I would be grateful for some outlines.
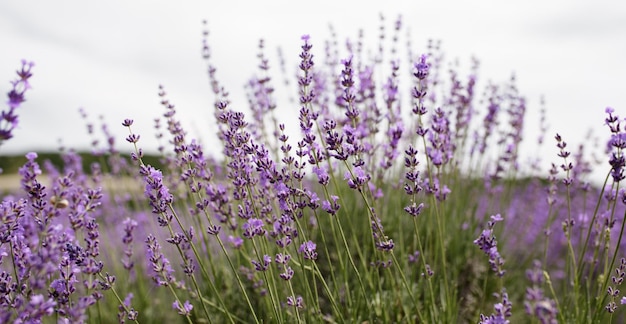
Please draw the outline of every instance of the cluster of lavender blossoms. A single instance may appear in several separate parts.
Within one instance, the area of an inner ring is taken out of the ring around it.
[[[19,171],[19,190],[0,190],[0,323],[172,322],[191,323],[508,323],[517,321],[545,323],[606,323],[626,320],[626,297],[620,288],[626,275],[623,234],[626,227],[626,191],[622,186],[626,166],[624,121],[609,107],[604,120],[610,132],[606,146],[591,141],[572,147],[557,133],[553,158],[526,156],[524,149],[527,101],[517,88],[514,76],[504,82],[482,81],[475,58],[465,70],[459,60],[447,61],[439,42],[430,40],[419,52],[413,49],[412,37],[398,16],[389,32],[382,14],[376,50],[367,49],[364,32],[340,42],[335,29],[324,43],[309,35],[302,35],[296,64],[278,52],[277,70],[265,40],[258,41],[257,68],[245,86],[245,98],[233,98],[221,82],[212,58],[208,30],[203,31],[202,49],[212,97],[215,139],[193,139],[185,126],[181,110],[170,100],[163,84],[158,86],[161,114],[152,121],[123,119],[129,155],[116,147],[117,138],[99,116],[99,128],[81,108],[92,147],[89,162],[71,149],[60,147],[61,164],[42,159],[31,151]],[[16,110],[24,101],[33,64],[24,61],[8,95],[8,109],[0,115],[0,143],[11,138],[18,122]],[[146,134],[136,134],[135,127],[147,122],[153,123],[158,148],[141,148]],[[281,77],[291,100],[285,108],[274,84]],[[282,109],[297,109],[297,121],[283,120]],[[542,114],[537,145],[541,145],[548,129]],[[607,170],[604,183],[593,178],[593,169]],[[406,53],[400,51],[402,39],[406,40]]]

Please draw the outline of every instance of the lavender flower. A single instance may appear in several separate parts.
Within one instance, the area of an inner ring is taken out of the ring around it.
[[[292,278],[294,274],[294,270],[291,267],[287,266],[285,267],[284,268],[284,272],[282,272],[279,274],[280,278],[281,278],[287,281],[291,279]]]
[[[233,247],[237,249],[241,247],[243,243],[243,239],[241,237],[237,237],[230,235],[228,236],[228,240]]]
[[[30,297],[29,301],[25,306],[23,312],[19,316],[19,320],[24,323],[37,323],[41,322],[42,318],[45,316],[53,315],[55,303],[51,298],[45,299],[44,295],[38,294]]]
[[[146,256],[150,264],[152,272],[152,278],[154,282],[161,286],[167,286],[174,283],[173,270],[168,259],[162,254],[160,244],[156,240],[156,238],[152,235],[148,235],[145,242],[147,247]]]
[[[499,213],[490,217],[491,219],[487,224],[487,228],[483,230],[478,238],[474,240],[474,244],[479,246],[482,251],[489,257],[489,264],[491,265],[491,269],[501,278],[506,272],[501,268],[504,264],[504,259],[500,255],[497,248],[497,242],[494,234],[493,233],[493,228],[496,223],[503,220]]]
[[[612,151],[610,156],[609,163],[611,166],[611,175],[615,183],[618,182],[626,178],[624,174],[624,168],[626,165],[626,159],[624,156],[623,149],[626,148],[626,133],[623,132],[619,121],[619,117],[613,114],[614,110],[608,106],[605,111],[609,116],[604,120],[611,132],[611,137],[608,143],[608,149]]]
[[[303,253],[304,258],[306,259],[315,260],[317,259],[316,244],[311,241],[309,241],[302,243],[301,246],[300,245],[298,252]]]
[[[339,197],[335,195],[331,195],[330,197],[332,201],[332,202],[325,200],[322,202],[322,209],[331,215],[336,215],[336,214],[340,208],[340,206],[337,202],[339,198]]]
[[[173,309],[177,310],[180,315],[188,316],[191,315],[191,311],[193,308],[193,306],[188,300],[184,302],[185,303],[181,305],[180,301],[176,300],[172,305]]]
[[[526,313],[533,316],[538,319],[541,323],[552,324],[558,323],[557,318],[556,320],[558,310],[556,306],[556,302],[544,296],[543,291],[541,287],[544,282],[544,276],[540,261],[535,261],[532,269],[527,270],[526,274],[532,286],[526,289],[524,305]]]
[[[134,266],[134,262],[132,261],[133,251],[132,246],[133,236],[133,232],[138,224],[136,221],[129,218],[127,218],[123,221],[124,231],[124,235],[122,239],[122,242],[125,246],[124,252],[124,256],[121,261],[123,265],[126,270],[131,270]]]
[[[480,314],[480,319],[479,324],[507,324],[511,322],[506,319],[512,316],[512,304],[508,298],[508,294],[503,290],[501,294],[495,294],[496,298],[502,298],[502,301],[494,305],[495,313],[487,316]]]
[[[263,221],[259,219],[255,218],[252,218],[242,225],[242,229],[244,230],[244,234],[243,232],[244,237],[251,239],[255,236],[261,236],[265,235],[266,231],[263,227]]]
[[[25,100],[24,93],[31,88],[29,80],[32,75],[31,70],[35,63],[31,62],[27,62],[26,60],[22,60],[22,66],[20,70],[16,71],[18,78],[11,82],[13,88],[7,93],[8,99],[8,110],[0,112],[0,145],[5,141],[13,137],[13,131],[17,126],[19,121],[16,111]]]
[[[372,177],[367,173],[360,166],[353,168],[352,172],[345,172],[345,178],[350,188],[362,190],[362,186],[367,183]]]
[[[272,260],[270,256],[265,254],[262,261],[251,260],[251,262],[254,266],[256,271],[262,272],[267,270]]]
[[[168,207],[173,201],[173,196],[169,193],[169,189],[163,184],[163,177],[161,171],[157,170],[151,166],[144,166],[142,165],[140,169],[140,174],[144,176],[145,186],[145,194],[149,201],[153,213],[158,214],[164,214],[168,212]]]
[[[290,306],[294,307],[294,306],[301,309],[304,307],[303,300],[302,296],[298,296],[296,297],[292,296],[288,296],[287,299],[287,305]]]
[[[133,321],[137,320],[138,314],[138,313],[135,309],[131,307],[131,301],[134,296],[133,293],[128,293],[123,302],[123,304],[118,306],[119,311],[118,314],[118,321],[121,323],[125,323],[126,318],[127,320]]]
[[[617,301],[620,295],[620,291],[617,287],[622,284],[626,275],[626,258],[621,258],[620,264],[616,269],[616,275],[611,278],[613,286],[608,286],[607,291],[608,296],[610,301],[605,307],[608,313],[613,313],[617,310],[618,306]],[[619,302],[621,303],[625,299],[621,298],[623,299]]]

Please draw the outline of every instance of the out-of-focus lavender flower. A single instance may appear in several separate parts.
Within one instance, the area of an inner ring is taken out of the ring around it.
[[[316,174],[318,178],[318,182],[323,185],[326,186],[329,182],[330,179],[326,166],[316,167],[318,166],[313,166],[312,168],[312,172]]]
[[[45,316],[49,316],[53,314],[56,303],[50,298],[46,299],[43,295],[39,294],[31,296],[28,302],[25,306],[23,310],[18,316],[19,322],[24,323],[41,323],[42,318]]]
[[[438,201],[442,201],[446,200],[451,191],[447,185],[440,186],[439,182],[439,178],[434,177],[432,183],[429,178],[424,179],[423,183],[427,190],[426,192],[435,196],[435,197]]]
[[[508,298],[508,294],[504,291],[500,294],[495,294],[497,298],[501,298],[501,302],[495,304],[494,307],[495,313],[487,316],[480,314],[480,319],[479,324],[507,324],[511,322],[507,318],[511,317],[512,313],[512,304]]]
[[[504,264],[504,259],[500,255],[497,248],[497,242],[494,234],[493,233],[493,228],[496,223],[503,220],[499,213],[495,215],[491,216],[491,220],[487,224],[487,228],[483,230],[478,238],[474,240],[474,244],[480,247],[480,248],[489,258],[489,264],[491,265],[491,269],[499,276],[502,277],[506,272],[501,268]]]
[[[132,261],[133,251],[132,245],[133,237],[133,232],[138,224],[136,221],[130,218],[126,218],[123,222],[124,230],[124,235],[121,242],[125,245],[124,256],[122,259],[122,263],[125,269],[130,271],[134,266],[134,262]]]
[[[243,240],[241,237],[237,237],[230,235],[228,236],[228,240],[233,247],[237,249],[241,247],[243,244]]]
[[[176,300],[172,305],[173,309],[177,310],[180,315],[188,316],[190,315],[193,308],[193,306],[188,300],[184,302],[185,303],[181,305],[180,301]]]
[[[449,117],[447,113],[442,108],[438,107],[435,111],[432,117],[431,131],[428,134],[428,139],[430,143],[430,146],[426,148],[427,155],[433,163],[434,165],[438,167],[444,164],[447,164],[454,154],[455,144],[452,142]]]
[[[161,251],[161,247],[154,236],[151,233],[146,239],[145,243],[147,248],[146,255],[150,264],[152,272],[152,278],[158,285],[163,286],[167,286],[173,283],[174,281],[173,273],[174,271],[171,266],[169,260],[165,257]]]
[[[367,183],[372,178],[369,174],[359,166],[358,166],[353,169],[351,173],[346,171],[345,175],[345,179],[347,182],[350,188],[362,190],[362,186]]]
[[[128,293],[123,302],[123,305],[119,305],[118,307],[119,311],[118,316],[118,321],[121,323],[125,323],[126,318],[127,319],[131,321],[135,321],[136,320],[138,316],[138,312],[131,306],[131,301],[134,296],[133,293]]]
[[[286,265],[291,259],[291,255],[287,254],[279,253],[275,255],[275,261],[276,263]]]
[[[337,201],[338,201],[339,197],[335,195],[331,195],[330,197],[332,201],[332,202],[325,200],[322,202],[322,209],[330,214],[334,216],[338,211],[340,207],[340,206]]]
[[[534,261],[532,269],[527,270],[526,274],[532,286],[528,287],[526,291],[524,305],[526,313],[538,319],[541,323],[552,324],[558,323],[557,316],[558,309],[555,301],[544,296],[542,286],[544,282],[543,270],[539,261]]]
[[[18,116],[15,112],[25,100],[24,93],[31,88],[29,80],[32,75],[31,70],[35,63],[31,62],[27,62],[26,60],[22,60],[22,66],[20,70],[16,71],[18,78],[11,82],[13,88],[7,93],[8,99],[8,110],[2,111],[0,113],[0,145],[5,141],[13,137],[13,130],[18,126]]]
[[[414,251],[413,253],[408,255],[408,260],[409,264],[416,263],[419,261],[419,257],[420,253],[419,251]]]
[[[301,244],[298,251],[303,254],[303,255],[305,259],[316,260],[317,258],[316,245],[313,241],[308,241]]]
[[[398,145],[404,131],[404,127],[401,121],[397,120],[395,125],[391,126],[387,132],[387,135],[390,141],[384,144],[384,148],[385,152],[383,158],[380,163],[380,166],[384,169],[388,169],[392,167],[395,161],[398,156]]]
[[[294,298],[294,296],[288,296],[287,299],[287,305],[290,306],[294,307],[294,306],[301,309],[304,307],[303,300],[302,296],[298,296]]]

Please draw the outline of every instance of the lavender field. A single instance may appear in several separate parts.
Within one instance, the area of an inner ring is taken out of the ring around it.
[[[626,272],[626,244],[623,240],[626,192],[623,188],[626,138],[619,112],[607,106],[603,115],[588,115],[606,124],[600,142],[574,143],[547,128],[550,121],[526,119],[529,109],[545,113],[546,106],[530,107],[514,77],[498,83],[480,74],[480,60],[471,58],[467,67],[449,59],[436,39],[423,44],[400,43],[397,35],[407,33],[400,18],[387,29],[381,28],[380,43],[364,43],[362,38],[341,40],[335,35],[326,40],[305,34],[298,43],[282,45],[300,48],[299,58],[276,57],[259,41],[258,53],[249,54],[259,64],[246,86],[248,106],[235,106],[219,78],[228,72],[213,64],[210,33],[204,30],[202,53],[209,83],[207,90],[214,97],[213,122],[218,142],[193,137],[176,115],[181,108],[169,100],[166,85],[154,85],[162,116],[154,121],[154,134],[137,134],[133,126],[141,116],[131,116],[115,125],[94,125],[88,107],[80,112],[85,121],[87,141],[101,130],[108,142],[93,142],[95,161],[85,168],[80,155],[71,148],[61,148],[62,167],[29,152],[12,184],[2,184],[0,215],[0,323],[607,323],[623,323],[626,295],[620,291]],[[37,78],[37,66],[25,59],[11,80],[6,103],[0,116],[0,144],[12,140],[21,109],[31,109],[25,98],[38,95],[29,82]],[[522,156],[521,143],[552,148],[549,156]],[[142,147],[142,139],[155,135],[161,144],[158,148]],[[295,100],[290,102],[276,96],[276,87],[286,87]],[[127,138],[113,137],[111,128],[127,129]],[[158,155],[159,164],[147,162],[145,151]],[[527,124],[539,124],[540,133],[527,133]],[[285,118],[285,111],[297,111],[298,120]],[[313,47],[323,49],[324,55],[312,55]],[[297,60],[297,67],[284,63]]]

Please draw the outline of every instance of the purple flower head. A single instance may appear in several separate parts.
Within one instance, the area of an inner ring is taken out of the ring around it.
[[[424,79],[428,76],[429,72],[429,66],[426,61],[427,59],[427,55],[423,54],[422,56],[421,54],[419,61],[414,65],[415,69],[414,76],[420,80]]]
[[[607,150],[610,150],[609,151],[613,148],[622,149],[626,148],[626,133],[619,133],[617,134],[612,134],[608,142],[607,143]]]
[[[174,282],[173,273],[174,271],[171,266],[169,260],[165,257],[161,251],[161,247],[154,236],[151,234],[147,237],[146,241],[147,250],[146,255],[151,266],[153,280],[160,286],[168,286]]]
[[[312,168],[312,172],[316,174],[318,178],[318,182],[323,185],[326,186],[329,182],[330,178],[328,174],[327,169],[325,166],[317,167],[318,166],[313,166]]]
[[[408,255],[408,261],[411,265],[411,263],[415,263],[419,261],[419,255],[420,255],[419,251],[414,251],[413,253]]]
[[[189,316],[191,313],[192,308],[193,310],[193,306],[187,299],[182,306],[180,302],[181,301],[176,300],[172,305],[173,309],[177,310],[179,315]]]
[[[0,112],[0,143],[13,137],[12,131],[18,126],[18,116],[15,112],[25,100],[24,94],[31,87],[28,81],[32,74],[31,69],[34,64],[33,63],[22,60],[22,65],[21,70],[16,71],[18,76],[17,80],[11,81],[13,88],[8,93],[8,102],[7,100],[8,109]]]
[[[377,249],[388,252],[392,251],[395,245],[392,239],[388,239],[384,240],[381,240],[375,243]]]
[[[497,248],[497,242],[495,237],[493,233],[493,228],[496,222],[502,221],[502,217],[499,214],[491,216],[491,220],[487,224],[487,228],[483,230],[479,237],[475,241],[474,239],[474,244],[480,247],[480,248],[489,258],[489,263],[493,271],[497,273],[498,276],[502,277],[505,272],[502,268],[504,264],[504,259],[500,255]]]
[[[293,306],[301,309],[302,308],[304,307],[303,303],[303,299],[302,296],[298,296],[294,298],[294,296],[288,296],[287,299],[287,305],[289,306]]]
[[[290,261],[291,257],[292,256],[288,254],[278,253],[275,258],[275,262],[279,264],[283,264],[285,265]]]
[[[262,272],[267,270],[272,260],[272,258],[268,255],[264,255],[263,257],[263,261],[261,261],[251,260],[251,262],[254,266],[256,271]]]
[[[418,204],[414,202],[412,204],[405,207],[404,210],[410,215],[414,217],[416,217],[421,214],[422,210],[424,206],[424,203],[420,203]]]
[[[557,319],[558,309],[555,301],[545,297],[542,289],[534,285],[533,287],[527,288],[525,296],[524,306],[526,313],[538,319],[540,323],[552,324],[556,324],[558,323]]]
[[[311,241],[307,241],[307,242],[302,243],[298,251],[303,254],[304,258],[307,259],[313,260],[317,259],[316,245],[315,243]]]
[[[29,302],[25,306],[23,311],[20,316],[20,320],[25,323],[39,323],[44,316],[49,316],[53,314],[56,303],[50,298],[46,299],[42,294],[38,294],[30,297]]]
[[[293,269],[290,267],[288,266],[284,269],[286,270],[278,275],[283,279],[287,281],[291,279],[293,277],[294,273]]]
[[[123,302],[123,303],[126,307],[130,307],[131,305],[131,301],[134,296],[133,293],[128,293]]]
[[[339,210],[340,206],[337,202],[339,198],[339,197],[335,195],[331,195],[330,197],[332,201],[332,202],[325,200],[322,202],[322,209],[327,212],[331,215],[336,215],[337,211]]]
[[[264,224],[263,221],[257,218],[252,218],[247,220],[247,222],[242,225],[242,229],[244,230],[243,236],[250,239],[254,237],[255,236],[261,236],[265,235],[266,231],[263,227]]]
[[[170,194],[168,189],[163,182],[163,177],[161,171],[154,168],[154,167],[147,165],[149,166],[141,166],[140,173],[144,177],[145,185],[145,195],[148,199],[153,213],[158,214],[166,213],[168,207],[173,201],[173,196]]]
[[[229,235],[228,238],[228,240],[233,247],[237,249],[241,247],[243,243],[243,239],[240,237],[235,237],[231,235]]]
[[[345,174],[344,177],[347,181],[348,184],[350,188],[355,189],[360,188],[365,184],[371,179],[370,175],[365,172],[360,166],[358,166],[353,169],[351,174],[348,170]]]
[[[512,316],[512,303],[509,301],[507,293],[503,291],[501,295],[502,301],[494,305],[495,313],[488,316],[481,314],[479,324],[508,324],[511,322],[506,319]],[[500,294],[494,294],[498,297],[500,297]]]

